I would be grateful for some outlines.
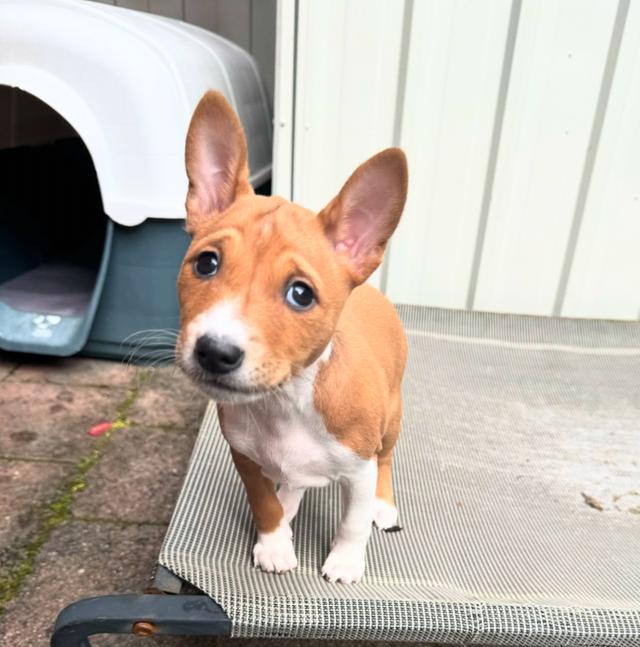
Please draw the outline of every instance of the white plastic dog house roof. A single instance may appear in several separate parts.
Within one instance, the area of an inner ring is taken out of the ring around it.
[[[271,112],[254,60],[244,50],[216,35],[180,21],[82,0],[0,0],[0,84],[18,87],[40,98],[64,117],[77,131],[91,153],[99,180],[105,212],[119,224],[136,225],[148,218],[183,218],[187,181],[184,166],[184,145],[189,119],[197,102],[207,89],[219,89],[236,109],[247,133],[252,184],[257,185],[271,177]]]

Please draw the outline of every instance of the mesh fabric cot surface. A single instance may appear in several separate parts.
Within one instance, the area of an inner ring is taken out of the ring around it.
[[[360,584],[348,586],[326,583],[319,574],[340,515],[339,487],[308,491],[293,526],[299,565],[295,572],[275,576],[252,568],[250,558],[255,535],[244,493],[219,429],[214,405],[208,408],[159,562],[215,599],[232,619],[234,635],[398,640],[497,645],[640,645],[640,324],[494,315],[400,306],[410,345],[409,363],[403,386],[405,407],[402,433],[396,450],[394,479],[402,531],[391,534],[373,530],[368,550],[366,576]]]

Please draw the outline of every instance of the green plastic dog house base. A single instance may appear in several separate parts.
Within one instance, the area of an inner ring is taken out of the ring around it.
[[[189,243],[189,237],[184,230],[184,221],[151,219],[138,226],[132,228],[115,225],[113,231],[113,240],[108,267],[100,301],[87,343],[81,354],[97,357],[120,359],[131,357],[134,361],[157,360],[157,351],[168,348],[166,344],[145,343],[136,353],[136,348],[144,334],[139,331],[159,331],[176,330],[179,325],[179,311],[176,292],[176,283],[178,271]]]
[[[0,150],[0,350],[66,356],[76,353],[86,344],[99,304],[108,266],[113,237],[113,222],[104,214],[97,178],[88,149],[78,137],[71,137],[40,145],[10,147]]]
[[[70,356],[80,351],[86,344],[100,299],[105,279],[111,247],[113,224],[108,220],[101,261],[96,276],[92,271],[81,266],[45,263],[0,285],[0,348],[9,351],[62,356]]]

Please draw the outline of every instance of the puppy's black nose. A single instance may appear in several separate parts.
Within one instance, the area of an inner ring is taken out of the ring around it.
[[[195,346],[194,353],[198,362],[202,368],[211,373],[218,374],[224,374],[229,373],[240,366],[244,358],[244,351],[240,348],[231,343],[204,335],[198,338]]]

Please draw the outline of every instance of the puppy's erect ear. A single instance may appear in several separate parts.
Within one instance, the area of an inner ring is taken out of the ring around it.
[[[389,148],[377,154],[356,169],[339,193],[319,215],[325,234],[337,252],[346,263],[354,285],[362,283],[380,264],[387,241],[397,226],[405,203],[408,183],[408,174],[405,154],[399,148]]]
[[[227,101],[221,93],[214,91],[209,91],[202,97],[195,110],[188,130],[186,142],[186,168],[189,181],[189,187],[186,201],[187,219],[187,228],[190,232],[209,215],[225,211],[239,195],[254,192],[248,180],[249,172],[247,161],[247,149],[245,137],[240,121]]]

